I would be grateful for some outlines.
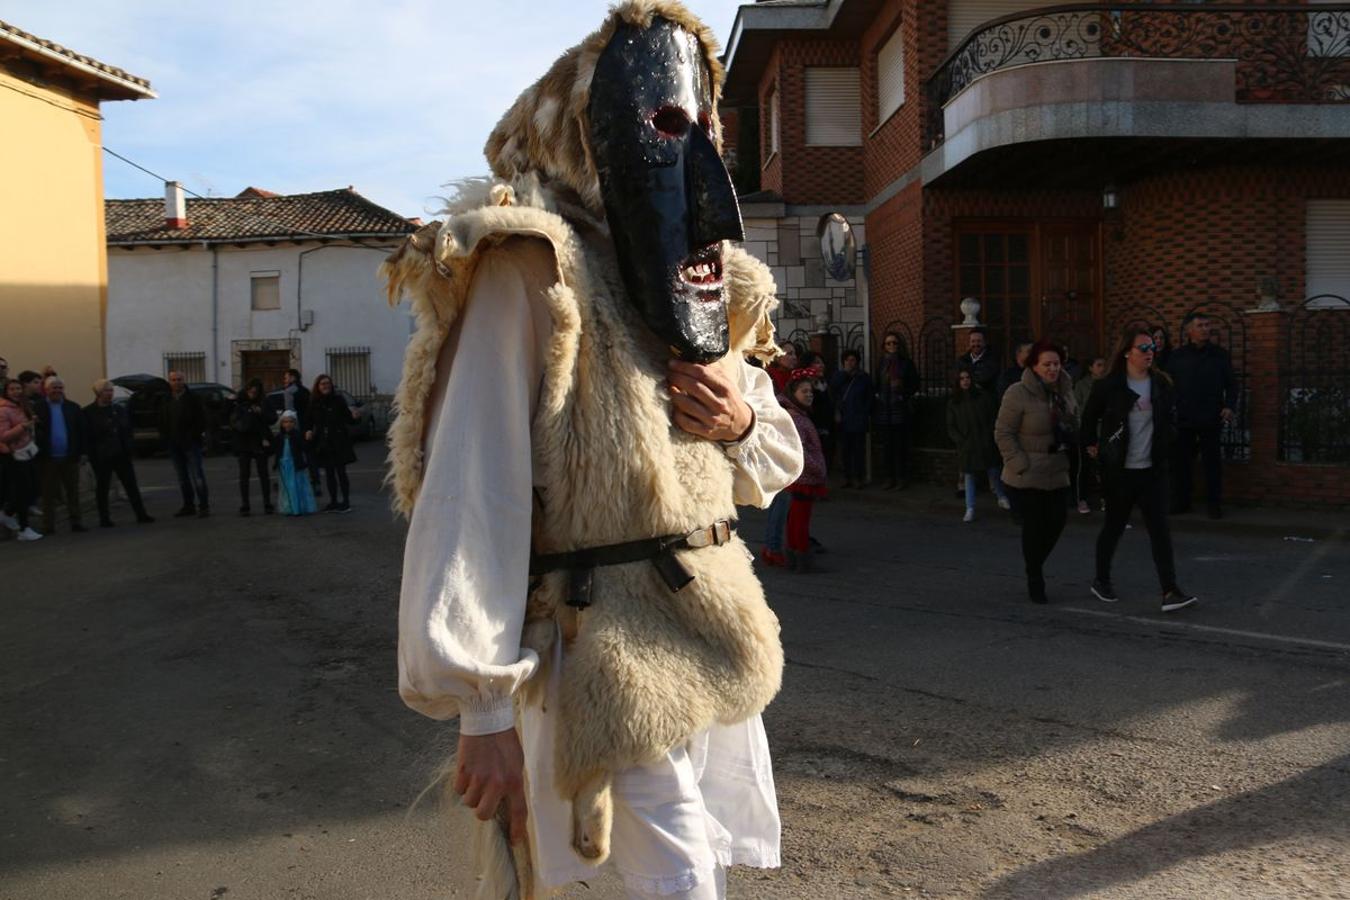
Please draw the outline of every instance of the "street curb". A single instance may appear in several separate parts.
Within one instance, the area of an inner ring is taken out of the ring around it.
[[[1173,531],[1184,533],[1230,534],[1236,536],[1273,537],[1300,542],[1311,540],[1350,544],[1350,516],[1316,511],[1237,507],[1228,511],[1222,520],[1210,520],[1201,513],[1168,516],[1168,521]],[[942,515],[959,520],[965,504],[946,492],[929,485],[920,485],[897,491],[885,491],[876,487],[844,490],[831,486],[829,501],[843,504],[860,503],[876,507],[887,507],[913,513]],[[1102,521],[1100,511],[1082,515],[1070,510],[1068,520],[1070,527],[1075,521],[1098,527]],[[986,490],[980,497],[984,519],[1005,513],[993,506],[993,498]],[[1265,521],[1242,518],[1252,514],[1272,517]]]

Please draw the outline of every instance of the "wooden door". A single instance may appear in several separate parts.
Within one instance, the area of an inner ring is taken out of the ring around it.
[[[265,393],[283,388],[283,374],[290,366],[290,354],[288,350],[268,350],[266,351],[243,351],[242,356],[242,373],[241,390],[254,378],[261,379]]]
[[[1100,350],[1101,333],[1100,312],[1100,282],[1101,274],[1099,230],[1095,222],[1044,224],[1040,228],[1040,253],[1039,268],[1040,304],[1037,333],[1069,347],[1070,355],[1085,366]]]

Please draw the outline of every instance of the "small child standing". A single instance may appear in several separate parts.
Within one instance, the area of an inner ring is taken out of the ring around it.
[[[971,370],[964,366],[957,374],[957,389],[949,396],[946,414],[946,424],[949,435],[956,447],[959,471],[963,474],[963,484],[966,507],[963,522],[971,522],[975,520],[976,475],[986,476],[997,496],[1000,508],[1009,510],[1010,504],[999,477],[998,462],[1000,458],[993,439],[993,430],[996,414],[994,396],[974,383]]]
[[[308,515],[317,512],[317,505],[306,471],[308,465],[303,437],[299,429],[297,412],[287,409],[280,417],[279,450],[276,454],[274,465],[279,475],[280,510],[283,515],[292,516]]]
[[[803,470],[799,479],[785,489],[791,497],[787,521],[787,546],[789,557],[796,571],[804,574],[813,571],[810,542],[810,521],[815,500],[826,495],[826,463],[820,437],[811,417],[815,374],[811,369],[797,369],[792,372],[785,401],[779,398],[791,416],[800,436],[803,449]]]

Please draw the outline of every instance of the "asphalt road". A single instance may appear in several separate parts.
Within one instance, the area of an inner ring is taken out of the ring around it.
[[[1086,593],[1093,523],[1074,520],[1048,566],[1052,605],[1036,608],[1023,599],[1016,531],[993,511],[969,526],[954,515],[904,510],[846,496],[820,506],[816,526],[831,571],[805,577],[772,570],[764,576],[790,658],[783,692],[766,714],[785,826],[783,870],[732,875],[732,898],[1011,897],[1350,897],[1350,559],[1344,543],[1190,527],[1176,536],[1181,579],[1204,602],[1182,614],[1160,615],[1143,529],[1126,533],[1115,580],[1123,601],[1109,608]],[[413,802],[454,733],[403,708],[395,690],[395,619],[402,532],[378,495],[377,445],[360,445],[352,515],[237,519],[232,459],[210,464],[216,515],[207,520],[169,520],[177,495],[164,460],[140,466],[157,523],[0,546],[4,591],[0,649],[0,898],[7,900],[472,897],[463,820]],[[619,898],[612,878],[567,896]],[[758,538],[763,516],[748,513],[742,533]]]

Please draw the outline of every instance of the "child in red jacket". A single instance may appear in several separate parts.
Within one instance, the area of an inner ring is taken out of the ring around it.
[[[819,434],[811,418],[811,409],[814,396],[813,382],[815,375],[811,369],[797,369],[792,372],[786,397],[780,397],[780,402],[789,412],[799,433],[803,449],[803,468],[801,476],[786,489],[791,497],[787,523],[787,551],[794,568],[800,573],[809,573],[812,569],[810,542],[810,519],[815,500],[826,495],[826,463]]]

